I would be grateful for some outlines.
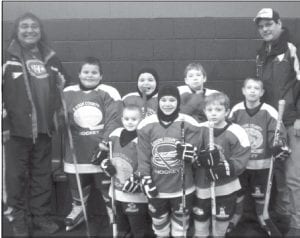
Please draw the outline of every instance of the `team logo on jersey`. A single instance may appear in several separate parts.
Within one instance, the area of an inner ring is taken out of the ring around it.
[[[35,59],[31,59],[26,61],[26,64],[29,74],[39,79],[42,79],[48,77],[48,73],[47,72],[44,64],[41,60]]]
[[[262,153],[262,149],[258,149],[262,146],[263,142],[262,128],[256,125],[252,124],[246,124],[241,126],[246,130],[246,132],[248,135],[250,141],[251,151],[253,153]]]
[[[153,205],[149,203],[148,206],[149,212],[150,210],[153,214],[154,213],[157,211]]]
[[[139,210],[135,203],[129,203],[128,202],[127,207],[125,210],[126,212],[131,213],[137,213]]]
[[[257,198],[263,198],[264,197],[264,193],[261,191],[261,187],[259,186],[255,186],[254,189],[254,193],[250,194],[254,197]]]
[[[156,113],[152,108],[147,108],[147,110],[145,113],[145,108],[143,107],[141,108],[143,117],[144,118]]]
[[[115,187],[121,190],[125,182],[130,176],[132,174],[133,170],[132,164],[130,163],[130,159],[123,154],[119,153],[113,153],[112,163],[115,167],[117,172],[115,176]]]
[[[204,214],[204,210],[198,207],[194,207],[193,209],[193,213],[199,216],[203,216]]]
[[[226,213],[226,211],[225,207],[220,207],[219,212],[220,213],[216,214],[216,217],[222,220],[229,218],[230,215]]]
[[[163,137],[165,138],[160,138],[156,140],[152,143],[152,151],[153,159],[152,161],[154,165],[158,168],[163,169],[173,170],[175,171],[172,172],[176,172],[175,169],[179,169],[181,165],[181,161],[177,157],[177,155],[175,143],[175,138]]]
[[[80,127],[86,129],[92,130],[96,130],[103,129],[103,124],[99,124],[102,122],[103,116],[102,112],[99,107],[99,104],[92,102],[87,101],[76,105],[73,109],[73,117],[76,124]]]

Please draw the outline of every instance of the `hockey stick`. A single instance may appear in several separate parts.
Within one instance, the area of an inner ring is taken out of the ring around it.
[[[111,178],[111,188],[112,194],[111,198],[112,210],[113,215],[112,216],[112,221],[113,237],[116,238],[117,236],[117,229],[116,218],[116,214],[115,197],[115,186],[114,182],[115,178],[113,175]],[[112,143],[113,142],[109,141],[109,153],[111,164],[112,162]]]
[[[211,221],[212,233],[212,237],[216,237],[216,202],[215,187],[215,183],[213,180],[210,185],[211,201]],[[209,149],[210,151],[214,150],[214,123],[210,121],[208,122],[209,130]]]
[[[185,165],[184,156],[182,153],[182,166],[181,170],[182,192],[182,206],[183,214],[182,218],[183,224],[183,237],[185,237],[187,236],[186,231],[187,233],[186,224],[186,197],[185,180]],[[184,121],[182,121],[181,124],[181,141],[184,145],[185,143],[185,136],[184,125]]]
[[[57,88],[58,88],[60,94],[63,111],[64,115],[65,125],[67,130],[67,134],[69,139],[69,144],[71,152],[73,163],[74,163],[76,180],[78,189],[84,217],[86,226],[86,233],[87,237],[91,237],[90,234],[89,222],[88,221],[86,209],[84,202],[83,194],[81,184],[80,178],[78,170],[78,163],[73,142],[73,139],[70,127],[67,109],[67,107],[62,88],[58,86]],[[57,80],[61,80],[59,78],[64,76],[57,70],[59,69],[52,67],[51,68],[57,75]]]
[[[270,165],[267,184],[266,192],[263,210],[263,219],[266,225],[264,228],[269,236],[274,236],[279,237],[283,236],[276,226],[272,221],[269,216],[269,210],[268,212],[269,206],[270,198],[272,186],[272,182],[274,173],[274,164],[275,160],[274,156],[272,156],[270,161]],[[278,115],[275,132],[274,137],[273,146],[278,145],[279,141],[280,130],[282,122],[282,118],[284,110],[285,104],[285,100],[279,100],[278,105]]]

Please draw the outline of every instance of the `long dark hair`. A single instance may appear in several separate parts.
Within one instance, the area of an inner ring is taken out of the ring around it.
[[[29,12],[27,12],[19,17],[15,20],[13,29],[10,40],[10,44],[13,40],[16,40],[19,44],[18,35],[17,37],[18,31],[19,23],[25,19],[31,19],[39,24],[41,35],[41,37],[37,45],[40,50],[42,50],[41,44],[42,45],[48,45],[44,29],[44,27],[41,20],[35,15]],[[41,53],[43,53],[42,51]]]

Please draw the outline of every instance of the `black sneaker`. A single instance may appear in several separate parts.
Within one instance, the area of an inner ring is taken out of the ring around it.
[[[33,219],[33,225],[44,232],[50,234],[52,234],[59,230],[59,226],[50,218],[47,216],[35,216]]]
[[[22,217],[18,217],[14,218],[12,222],[11,221],[12,227],[12,228],[14,236],[18,236],[27,237],[29,236],[28,227],[25,220],[24,216]]]

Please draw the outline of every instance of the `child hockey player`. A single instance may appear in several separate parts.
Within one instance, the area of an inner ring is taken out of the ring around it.
[[[195,118],[198,122],[202,122],[206,121],[206,117],[203,111],[204,105],[204,100],[206,96],[218,91],[210,89],[204,87],[204,83],[206,82],[207,78],[206,71],[200,63],[191,63],[186,66],[184,73],[184,79],[186,85],[180,86],[178,87],[181,97],[181,112],[190,115]]]
[[[194,187],[191,162],[193,161],[195,152],[193,144],[198,143],[198,123],[191,117],[187,115],[179,113],[180,97],[178,90],[175,86],[168,85],[161,88],[158,93],[158,112],[144,119],[138,126],[138,173],[141,177],[141,182],[143,190],[149,199],[149,211],[152,218],[152,226],[155,234],[159,237],[167,237],[171,236],[176,237],[185,235],[187,230],[190,213],[192,206]],[[185,193],[185,198],[186,204],[182,203],[183,188]],[[182,171],[185,176],[185,183],[182,185]],[[186,231],[183,227],[184,218],[186,222]],[[184,163],[185,170],[181,171]]]
[[[244,129],[238,125],[228,122],[226,119],[229,113],[229,98],[223,93],[213,93],[205,98],[205,108],[204,110],[208,120],[214,123],[213,133],[214,143],[214,149],[210,150],[209,129],[209,122],[200,123],[200,142],[198,148],[198,154],[196,162],[198,166],[195,176],[196,192],[196,198],[195,205],[193,209],[195,237],[207,237],[210,233],[210,218],[212,218],[212,236],[217,237],[224,237],[227,228],[229,224],[230,220],[234,213],[237,196],[237,191],[241,189],[240,183],[238,177],[244,170],[250,156],[250,143],[247,135]],[[216,208],[216,213],[214,216],[212,208]],[[216,185],[210,188],[213,181]],[[214,194],[210,192],[213,189]]]
[[[142,118],[142,113],[140,108],[135,105],[128,105],[123,108],[122,121],[123,127],[117,128],[110,134],[109,138],[112,143],[112,161],[108,158],[103,160],[101,164],[104,171],[110,176],[114,176],[114,187],[115,191],[112,191],[112,185],[109,193],[115,192],[116,218],[118,237],[125,237],[130,231],[134,238],[148,237],[147,232],[152,230],[147,222],[148,204],[147,198],[142,191],[140,187],[140,182],[137,176],[134,174],[138,166],[137,147],[137,131],[136,131],[138,124]]]
[[[99,147],[107,149],[103,142],[108,140],[109,134],[120,125],[120,118],[119,113],[122,108],[122,102],[118,91],[112,87],[101,83],[103,75],[103,70],[100,62],[97,58],[89,57],[83,61],[79,74],[79,84],[67,87],[64,91],[64,96],[69,120],[68,122],[72,137],[74,148],[66,147],[66,155],[64,163],[64,170],[68,175],[73,201],[73,205],[71,213],[65,218],[66,230],[72,229],[83,221],[83,211],[75,176],[76,172],[76,168],[72,158],[72,152],[76,154],[78,164],[77,166],[80,177],[83,194],[84,206],[86,204],[90,191],[91,183],[94,182],[97,189],[101,191],[104,200],[106,204],[108,215],[111,216],[111,205],[108,193],[110,179],[101,169],[99,165],[99,161],[94,160],[94,156],[93,152]]]
[[[265,230],[268,229],[263,218],[263,211],[265,199],[265,195],[267,184],[270,165],[270,159],[273,153],[274,158],[283,159],[287,158],[289,155],[288,148],[280,145],[273,149],[274,134],[277,122],[278,114],[275,108],[268,104],[260,102],[260,98],[264,95],[263,83],[262,81],[254,78],[247,78],[244,82],[242,92],[245,98],[245,101],[239,103],[233,107],[229,117],[231,121],[240,125],[245,129],[249,137],[251,148],[251,156],[248,162],[246,169],[240,177],[240,180],[244,196],[247,188],[255,203],[255,208],[259,223]],[[283,142],[287,140],[281,135],[281,141]],[[282,125],[281,129],[285,130]]]
[[[126,95],[122,98],[124,105],[129,105],[131,104],[139,106],[141,109],[143,114],[142,117],[145,118],[145,117],[153,114],[156,113],[157,109],[157,100],[158,84],[159,80],[157,72],[154,69],[150,68],[144,68],[138,73],[137,80],[138,80],[137,85],[137,92],[133,92]]]

